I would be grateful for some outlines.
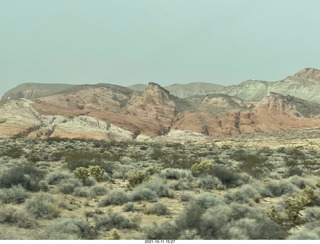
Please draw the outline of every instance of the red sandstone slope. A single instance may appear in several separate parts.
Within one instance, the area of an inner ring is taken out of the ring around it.
[[[24,122],[23,118],[19,117],[19,123],[14,123],[16,115],[8,109],[4,110],[5,106],[0,107],[0,113],[5,114],[0,120],[0,137],[9,137],[14,135],[4,131],[11,127],[15,136],[50,136],[71,137],[80,135],[89,138],[95,134],[95,138],[108,138],[117,137],[117,133],[112,131],[119,131],[118,139],[132,137],[131,133],[151,136],[164,135],[173,129],[194,131],[207,135],[226,136],[248,133],[299,129],[320,127],[320,105],[290,96],[284,96],[273,92],[259,102],[250,102],[226,95],[216,94],[180,99],[171,95],[168,91],[157,84],[151,82],[145,89],[143,93],[116,86],[106,85],[85,86],[62,93],[33,99],[33,104],[16,103],[20,107],[31,119]],[[116,127],[112,130],[108,130],[112,124]],[[118,127],[130,132],[121,131]],[[24,131],[19,132],[19,128]]]
[[[308,128],[315,128],[320,127],[320,105],[302,100],[291,96],[283,96],[280,94],[274,93],[270,93],[270,95],[259,102],[256,105],[252,110],[230,110],[223,115],[215,116],[209,116],[208,113],[184,113],[177,118],[172,128],[175,129],[189,130],[209,135],[223,136],[243,134],[258,132],[266,132],[273,131],[290,130]]]

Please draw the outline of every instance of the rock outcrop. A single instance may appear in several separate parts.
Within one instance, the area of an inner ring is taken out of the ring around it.
[[[237,86],[228,87],[230,95],[216,93],[204,95],[198,95],[185,98],[178,98],[156,83],[149,83],[142,92],[119,86],[104,84],[75,86],[60,90],[56,88],[49,96],[45,91],[40,97],[34,92],[20,91],[24,98],[3,100],[0,106],[0,137],[53,137],[86,138],[124,140],[148,140],[152,137],[165,136],[172,138],[185,137],[195,138],[200,135],[207,136],[230,136],[249,133],[314,128],[320,127],[320,104],[312,101],[320,98],[320,94],[315,94],[320,88],[318,71],[314,69],[306,69],[280,82],[247,81]],[[308,101],[290,94],[296,93],[303,97],[308,97]],[[281,94],[272,90],[282,90]],[[259,96],[263,96],[261,100],[256,100]],[[247,97],[247,100],[238,97]]]
[[[304,68],[304,69],[298,72],[292,76],[289,76],[285,79],[297,81],[312,82],[320,82],[320,70],[313,68]]]

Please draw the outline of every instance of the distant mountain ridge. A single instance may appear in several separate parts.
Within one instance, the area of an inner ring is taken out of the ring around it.
[[[152,82],[145,86],[141,85],[126,87],[108,84],[84,85],[37,84],[35,83],[23,84],[9,91],[3,96],[0,108],[0,137],[56,137],[109,139],[124,140],[131,140],[145,136],[161,136],[166,135],[171,131],[187,131],[212,136],[227,136],[250,133],[300,129],[320,127],[320,95],[319,70],[307,68],[278,82],[255,81],[251,80],[243,82],[239,85],[227,86],[216,85],[208,83],[194,83],[164,87]]]

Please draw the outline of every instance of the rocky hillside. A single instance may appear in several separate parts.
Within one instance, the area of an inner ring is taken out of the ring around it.
[[[164,87],[172,94],[180,98],[184,98],[196,95],[217,94],[224,94],[249,101],[259,101],[270,94],[270,92],[280,93],[286,95],[294,96],[311,102],[320,103],[320,70],[312,68],[305,68],[297,73],[280,81],[272,82],[257,80],[250,80],[242,82],[238,85],[228,86],[223,86],[207,83],[193,83],[180,85],[180,84]]]
[[[24,85],[10,91],[3,97],[3,103],[0,107],[0,137],[66,137],[71,138],[78,137],[101,139],[130,140],[137,138],[143,138],[167,135],[171,131],[186,131],[212,136],[228,136],[259,132],[290,130],[320,127],[320,104],[311,101],[319,95],[314,93],[320,86],[317,82],[318,72],[310,69],[306,69],[279,82],[248,81],[236,86],[227,87],[229,94],[217,93],[202,95],[196,95],[184,98],[173,95],[166,89],[155,83],[149,83],[142,92],[124,87],[106,84],[69,86],[63,86],[58,89],[56,85],[52,85],[52,89],[45,85]],[[312,90],[313,96],[309,93],[308,100],[285,94],[297,92],[300,96],[307,96],[307,90]],[[199,86],[193,84],[194,91],[199,92],[201,87],[206,86],[205,83]],[[270,87],[280,87],[282,92],[273,92]],[[215,86],[216,90],[226,89],[221,86]],[[8,93],[12,98],[8,99]]]
[[[10,90],[4,94],[1,100],[4,101],[9,99],[30,98],[41,97],[50,95],[55,94],[73,87],[75,87],[75,85],[62,84],[50,84],[30,83],[24,83]]]

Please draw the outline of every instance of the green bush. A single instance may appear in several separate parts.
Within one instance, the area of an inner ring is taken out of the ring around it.
[[[156,192],[155,192],[150,189],[140,185],[141,186],[136,187],[130,194],[129,197],[131,201],[144,201],[155,202],[158,200],[158,196],[157,196]]]
[[[94,229],[89,223],[85,221],[68,218],[59,218],[55,220],[46,227],[44,234],[42,235],[42,239],[53,240],[91,240],[96,239],[98,235],[96,231]]]
[[[225,198],[229,203],[236,201],[242,203],[250,203],[253,199],[255,202],[259,202],[259,200],[261,197],[261,196],[257,188],[257,187],[254,186],[249,184],[245,184],[247,185],[242,185],[242,186],[235,189],[230,190],[226,193]]]
[[[171,168],[167,168],[163,170],[162,170],[160,174],[161,176],[166,178],[169,179],[174,179],[178,180],[182,178],[185,178],[191,180],[193,178],[192,174],[190,170],[182,169]]]
[[[135,207],[133,202],[128,202],[124,204],[122,209],[123,209],[124,212],[129,212],[129,211],[133,212]]]
[[[90,195],[89,190],[85,187],[78,187],[73,190],[73,195],[79,197],[88,197]]]
[[[62,151],[54,153],[53,156],[55,160],[59,160],[64,159],[67,165],[68,169],[73,170],[74,170],[79,167],[82,167],[87,168],[92,165],[100,166],[100,168],[105,170],[105,171],[110,173],[111,170],[112,172],[112,162],[117,161],[119,161],[122,155],[116,153],[112,154],[108,153],[102,153],[97,151],[85,150],[71,150],[73,151],[65,150],[67,151]],[[109,163],[105,161],[110,161],[110,163]]]
[[[91,187],[89,191],[90,193],[90,195],[95,196],[101,196],[106,195],[109,191],[109,189],[103,186],[100,186],[99,185]]]
[[[220,187],[220,188],[222,187],[222,183],[219,178],[215,177],[211,175],[206,175],[199,177],[197,180],[197,185],[198,187],[206,190],[211,189],[216,189]]]
[[[314,206],[318,202],[319,198],[314,192],[311,187],[307,186],[300,194],[293,194],[285,200],[286,207],[283,212],[279,214],[274,206],[271,207],[267,213],[271,220],[272,220],[279,224],[284,228],[288,230],[294,227],[299,226],[305,223],[307,221],[302,216],[301,211],[305,209],[308,206]]]
[[[93,186],[96,184],[96,180],[92,177],[90,176],[86,181],[84,186],[90,186],[88,187]]]
[[[248,154],[250,155],[246,155],[244,160],[240,168],[242,170],[245,172],[255,176],[262,173],[261,166],[263,162],[263,160],[259,157],[258,156],[253,154]]]
[[[140,191],[147,188],[148,189],[156,194],[156,196],[163,197],[171,197],[170,191],[168,186],[166,184],[166,180],[157,175],[154,175],[149,181],[145,182],[144,182],[133,189],[133,193],[136,192]],[[148,198],[151,199],[151,198],[152,197]]]
[[[307,207],[305,210],[305,217],[306,223],[305,227],[308,229],[312,229],[311,230],[320,226],[320,207],[316,206],[312,206],[314,207]]]
[[[1,208],[0,206],[0,223],[5,224],[9,224],[22,228],[30,228],[30,229],[35,227],[39,225],[38,224],[35,218],[28,213],[27,213],[23,211],[19,211],[15,209],[10,207],[6,207],[2,206]]]
[[[131,221],[124,216],[116,212],[108,212],[108,213],[95,219],[96,228],[99,229],[109,230],[113,228],[121,229],[130,228],[134,227],[134,224],[130,222]]]
[[[281,180],[277,180],[269,181],[266,185],[266,189],[270,191],[274,197],[280,196],[288,194],[292,194],[294,192],[298,192],[299,190],[298,188],[287,179],[283,179]]]
[[[28,155],[27,159],[32,163],[36,163],[36,162],[40,161],[40,159],[39,155],[35,154],[32,154]]]
[[[82,180],[83,185],[85,185],[86,182],[90,175],[89,176],[89,172],[88,169],[87,169],[83,167],[79,167],[75,169],[74,172],[73,171],[75,177],[81,180]]]
[[[211,175],[216,177],[227,187],[233,187],[238,186],[240,185],[239,180],[241,180],[241,178],[240,174],[229,168],[225,166],[219,165],[215,165],[211,172]]]
[[[188,193],[185,193],[183,192],[180,197],[180,200],[183,202],[187,202],[191,200],[192,199],[192,195]]]
[[[80,181],[77,179],[72,178],[68,179],[65,179],[59,182],[58,186],[61,193],[68,194],[72,194],[76,188],[80,187],[82,185]]]
[[[167,221],[165,221],[158,226],[156,223],[152,223],[151,225],[145,226],[144,225],[143,231],[146,235],[146,239],[153,240],[174,240],[179,238],[180,232],[179,228],[173,222],[173,224]]]
[[[168,211],[167,206],[160,202],[158,202],[153,205],[153,210],[155,214],[159,216],[162,215],[166,215]]]
[[[193,164],[191,168],[192,172],[196,175],[208,174],[211,173],[212,170],[214,165],[212,165],[214,164],[208,161],[201,161],[203,162]]]
[[[47,193],[43,193],[41,192],[26,201],[25,205],[28,212],[32,214],[37,218],[51,219],[54,218],[58,217],[61,211],[57,208],[57,204],[56,200],[51,194]]]
[[[168,183],[168,186],[171,188],[175,190],[181,191],[182,190],[189,190],[193,188],[192,181],[190,181],[186,179],[180,178],[182,179],[172,181]]]
[[[17,204],[25,202],[26,199],[30,197],[30,193],[24,189],[21,185],[17,185],[19,186],[12,186],[11,188],[3,189],[0,194],[0,199],[1,199],[3,203],[10,203]]]
[[[141,171],[138,171],[138,172],[131,174],[129,178],[128,179],[128,185],[127,185],[129,189],[131,189],[145,181],[147,181],[151,179],[151,178],[152,177],[147,174]]]
[[[9,149],[7,149],[1,153],[1,156],[6,156],[16,159],[16,158],[20,158],[24,153],[23,149],[20,147],[16,145],[13,145],[12,147],[11,145]]]
[[[128,195],[124,192],[119,190],[115,190],[111,192],[111,193],[104,196],[100,199],[99,204],[100,207],[112,205],[122,205],[130,200],[129,199]]]
[[[54,185],[58,184],[61,180],[66,179],[68,179],[72,177],[74,175],[67,173],[58,172],[55,172],[51,173],[47,176],[48,184],[53,185]]]
[[[100,167],[101,166],[95,165],[97,166],[89,166],[88,170],[90,175],[96,180],[99,182],[101,181],[102,176],[104,172]]]
[[[37,169],[29,165],[26,165],[22,166],[16,166],[12,168],[6,170],[1,173],[0,178],[0,187],[9,188],[16,185],[20,185],[26,189],[27,190],[35,192],[40,190],[39,182],[44,178],[45,174],[45,172]]]

